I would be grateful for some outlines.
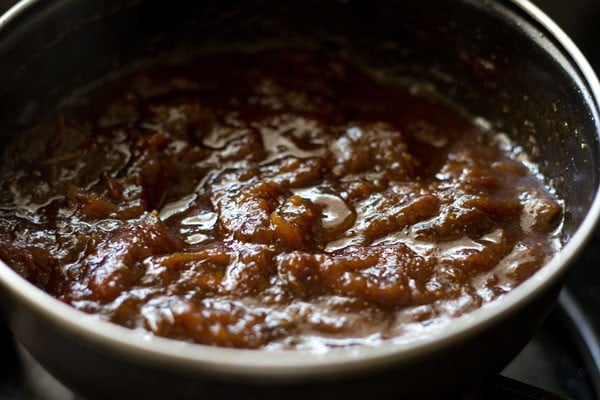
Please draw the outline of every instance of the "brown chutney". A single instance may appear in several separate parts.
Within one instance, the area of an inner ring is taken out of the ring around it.
[[[72,307],[127,327],[147,330],[156,335],[210,345],[246,348],[322,348],[374,343],[462,315],[505,294],[543,266],[560,247],[556,234],[562,217],[561,203],[503,139],[473,123],[455,108],[431,96],[415,95],[399,84],[378,80],[337,58],[306,50],[289,49],[204,57],[179,65],[146,67],[87,92],[29,135],[22,135],[5,146],[0,175],[0,257],[28,280]]]

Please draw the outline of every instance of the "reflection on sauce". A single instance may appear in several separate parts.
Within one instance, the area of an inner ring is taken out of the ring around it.
[[[26,278],[69,305],[127,327],[145,329],[157,335],[218,346],[311,349],[317,351],[419,335],[431,326],[472,310],[505,294],[541,268],[558,248],[555,232],[563,214],[558,202],[524,164],[510,156],[511,142],[492,133],[482,119],[472,123],[442,101],[416,96],[394,84],[377,82],[340,60],[309,51],[283,50],[256,54],[208,57],[190,64],[139,71],[88,95],[88,105],[65,110],[27,137],[18,138],[5,149],[0,198],[0,256]]]
[[[301,189],[293,189],[292,192],[297,195],[310,201],[314,204],[320,206],[322,215],[321,223],[324,230],[329,231],[342,229],[350,223],[354,216],[355,212],[342,198],[339,194],[331,194],[318,187],[310,187]]]

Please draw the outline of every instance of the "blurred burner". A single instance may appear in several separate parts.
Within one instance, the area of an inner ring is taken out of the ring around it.
[[[45,400],[76,400],[77,396],[64,386],[51,375],[21,346],[17,344],[17,350],[22,367],[24,382],[38,398]]]

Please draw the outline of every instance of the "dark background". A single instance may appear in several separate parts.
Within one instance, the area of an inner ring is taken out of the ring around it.
[[[597,70],[600,68],[600,0],[534,0],[534,2],[567,32],[580,48]]]

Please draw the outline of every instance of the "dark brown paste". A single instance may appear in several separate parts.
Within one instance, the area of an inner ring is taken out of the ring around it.
[[[199,58],[184,65],[145,68],[85,95],[30,134],[21,136],[5,146],[0,176],[0,257],[27,279],[67,304],[127,327],[145,329],[157,335],[211,345],[248,348],[308,348],[370,343],[401,335],[410,327],[469,312],[513,289],[546,263],[559,246],[554,233],[563,215],[558,201],[537,177],[493,133],[480,128],[455,109],[429,96],[414,95],[398,84],[377,80],[334,58],[310,51],[283,50]]]

